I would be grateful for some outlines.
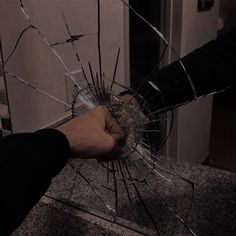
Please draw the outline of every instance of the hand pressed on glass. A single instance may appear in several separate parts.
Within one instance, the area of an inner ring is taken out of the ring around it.
[[[70,144],[72,152],[75,157],[84,158],[96,158],[99,160],[108,160],[116,158],[119,153],[119,148],[117,142],[123,139],[124,135],[123,131],[109,112],[104,106],[98,106],[90,111],[86,112],[79,116],[73,119],[59,127],[58,130],[65,134]]]

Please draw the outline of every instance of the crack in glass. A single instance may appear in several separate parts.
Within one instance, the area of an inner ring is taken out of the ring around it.
[[[147,24],[165,44],[164,48],[156,65],[142,83],[135,89],[126,86],[116,80],[117,68],[119,64],[121,49],[118,45],[114,62],[113,75],[109,77],[103,69],[101,41],[101,0],[95,0],[97,16],[97,33],[79,34],[73,31],[67,19],[64,11],[61,12],[61,17],[67,33],[68,38],[50,41],[44,33],[33,23],[23,0],[19,0],[19,5],[28,25],[20,33],[11,51],[4,61],[3,50],[1,50],[4,77],[10,76],[6,79],[13,79],[61,104],[65,105],[71,112],[71,117],[76,116],[98,105],[104,105],[116,119],[125,132],[126,139],[121,145],[122,153],[119,159],[104,163],[93,160],[70,160],[68,166],[74,170],[74,176],[70,181],[71,187],[67,197],[63,199],[68,203],[75,202],[84,205],[89,205],[89,194],[94,202],[96,198],[103,204],[96,208],[99,212],[103,206],[112,217],[114,222],[118,222],[120,217],[154,229],[155,234],[160,235],[164,234],[159,228],[159,224],[165,224],[155,212],[155,206],[164,208],[162,214],[168,219],[173,218],[177,220],[173,225],[165,226],[169,231],[174,233],[178,224],[182,224],[191,235],[197,235],[188,223],[188,217],[195,194],[195,183],[164,167],[163,160],[160,156],[162,149],[169,137],[172,129],[173,114],[172,109],[184,103],[166,106],[154,111],[149,108],[149,101],[155,97],[160,97],[165,105],[165,99],[158,83],[149,80],[153,73],[159,66],[168,48],[175,54],[180,65],[186,76],[186,80],[193,95],[192,100],[186,102],[198,99],[194,84],[186,68],[175,50],[162,33],[142,16],[131,6],[123,0],[117,0],[132,11],[139,19]],[[41,39],[64,69],[72,83],[71,102],[69,103],[30,83],[25,79],[7,69],[7,65],[11,60],[24,37],[30,30],[39,35]],[[98,59],[98,69],[93,68],[91,61],[86,62],[89,69],[87,73],[82,63],[78,47],[81,39],[86,39],[86,37],[97,37],[97,49]],[[74,76],[69,67],[63,59],[63,55],[58,53],[57,48],[71,45],[74,56],[81,67],[83,77],[79,82]],[[190,196],[186,201],[186,209],[183,210],[184,214],[179,214],[175,207],[176,203],[168,200],[168,191],[174,192],[182,183]],[[155,95],[146,99],[139,92],[145,83],[149,83],[152,88],[156,91]],[[166,189],[160,194],[158,190],[160,184],[164,185]],[[126,93],[115,93],[115,86]],[[131,212],[136,205],[133,216]],[[168,110],[171,115],[166,114]],[[129,98],[124,99],[125,95]]]

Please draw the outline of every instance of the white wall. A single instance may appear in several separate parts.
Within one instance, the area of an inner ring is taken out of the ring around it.
[[[209,154],[210,129],[211,123],[212,97],[207,97],[185,106],[180,107],[176,112],[176,117],[174,131],[168,146],[168,154],[175,157],[179,160],[201,163]],[[219,1],[215,0],[215,6],[210,11],[198,12],[197,9],[197,0],[180,0],[174,2],[172,17],[174,15],[170,32],[177,32],[172,34],[172,41],[174,46],[180,54],[181,58],[196,48],[201,46],[210,40],[216,38],[217,34],[217,24],[219,12]]]
[[[66,90],[64,86],[64,77],[66,72],[39,35],[33,30],[26,32],[12,59],[8,64],[6,69],[23,78],[31,84],[66,102]],[[53,1],[43,0],[39,1],[33,0],[25,0],[24,2],[34,24],[46,35],[50,42],[66,39],[68,38],[63,21],[62,22],[61,10],[63,10],[70,26],[73,34],[93,34],[97,32],[97,15],[96,0],[61,0]],[[39,94],[21,83],[8,77],[7,85],[8,87],[12,123],[14,132],[30,131],[44,127],[53,123],[67,116],[64,105],[58,103],[43,95]],[[101,27],[102,41],[101,48],[102,52],[103,70],[107,76],[112,76],[117,51],[119,46],[121,47],[121,53],[117,76],[120,82],[124,83],[125,79],[125,69],[124,38],[127,37],[124,28],[125,23],[124,19],[125,9],[119,0],[101,0]],[[4,48],[5,57],[8,55],[21,31],[28,26],[27,22],[20,9],[19,0],[2,0],[0,3],[0,30]],[[97,40],[96,35],[88,35],[80,40],[77,44],[82,63],[88,74],[88,60],[92,64],[94,71],[98,71]],[[80,69],[80,65],[76,61],[70,44],[57,48],[65,63],[71,71]]]

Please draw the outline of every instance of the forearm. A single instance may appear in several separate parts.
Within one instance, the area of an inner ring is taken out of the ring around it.
[[[229,33],[217,39],[210,42],[186,56],[181,60],[189,75],[195,91],[192,88],[189,79],[178,61],[171,64],[160,70],[154,71],[148,81],[146,81],[138,92],[151,104],[152,110],[156,111],[177,106],[191,101],[202,96],[217,92],[222,91],[236,84],[236,72],[235,74],[236,62],[235,58],[236,52],[236,28]]]
[[[70,149],[68,141],[63,134],[56,130],[51,130],[43,130],[32,133],[18,134],[7,137],[0,140],[1,163],[0,167],[1,195],[1,219],[3,219],[0,231],[0,235],[7,235],[18,226],[30,210],[38,201],[46,191],[50,184],[53,177],[58,174],[61,169],[65,166],[70,154]]]

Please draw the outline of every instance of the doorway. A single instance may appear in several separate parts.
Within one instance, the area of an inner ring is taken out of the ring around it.
[[[130,24],[130,73],[131,87],[135,86],[151,72],[153,68],[158,62],[160,55],[160,39],[152,29],[144,22],[131,11],[130,12],[129,18]],[[161,25],[161,0],[151,0],[147,1],[139,0],[130,0],[129,4],[148,21],[153,25],[159,29]]]

